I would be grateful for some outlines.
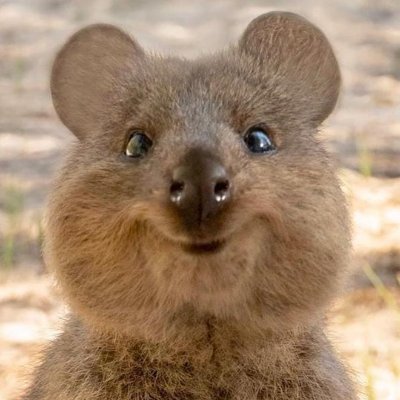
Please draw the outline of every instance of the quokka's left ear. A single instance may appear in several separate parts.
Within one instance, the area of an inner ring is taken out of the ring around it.
[[[318,28],[302,17],[292,13],[284,12],[272,12],[260,16],[252,21],[246,29],[239,42],[239,50],[241,54],[252,58],[263,80],[269,80],[270,84],[278,86],[293,107],[295,111],[305,117],[311,124],[318,126],[332,111],[335,106],[338,96],[340,87],[340,73],[337,61],[330,45],[326,37]]]

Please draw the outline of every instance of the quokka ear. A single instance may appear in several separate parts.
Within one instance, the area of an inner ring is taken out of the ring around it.
[[[318,28],[302,17],[292,13],[284,12],[272,12],[260,16],[252,21],[246,29],[239,42],[239,51],[252,59],[256,65],[256,69],[260,72],[261,80],[269,81],[267,86],[273,85],[280,92],[281,98],[285,99],[294,111],[314,126],[318,126],[332,111],[335,106],[338,97],[340,86],[340,73],[337,61],[330,45],[326,37]]]
[[[144,51],[135,41],[124,32],[113,26],[105,24],[95,24],[82,29],[73,35],[62,48],[57,55],[52,69],[51,80],[51,92],[54,105],[57,112],[63,123],[80,139],[90,134],[100,131],[110,109],[111,99],[116,100],[130,74],[134,71],[138,59],[144,58]]]

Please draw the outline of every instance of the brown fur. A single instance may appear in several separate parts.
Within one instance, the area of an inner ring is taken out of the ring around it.
[[[350,243],[347,209],[329,158],[316,137],[317,129],[336,104],[340,81],[339,70],[328,41],[318,29],[299,16],[288,13],[270,13],[253,20],[236,46],[218,54],[191,61],[146,55],[136,43],[118,29],[105,25],[91,26],[75,34],[59,53],[52,73],[52,92],[55,106],[62,120],[80,140],[73,148],[50,197],[46,225],[45,260],[55,274],[72,311],[63,333],[49,348],[26,400],[141,400],[276,399],[351,400],[356,398],[346,373],[324,334],[324,315],[347,264]],[[199,146],[217,155],[231,176],[233,187],[232,202],[197,235],[202,240],[226,238],[226,246],[217,254],[195,255],[183,251],[182,244],[192,241],[167,201],[171,172],[189,150]],[[248,153],[240,137],[251,125],[267,125],[279,149],[275,154],[259,156]],[[139,128],[148,133],[155,143],[148,156],[140,160],[126,160],[122,154],[130,129]]]

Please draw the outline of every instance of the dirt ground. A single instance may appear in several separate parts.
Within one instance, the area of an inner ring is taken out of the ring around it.
[[[102,0],[93,2],[53,0],[0,0],[0,400],[18,399],[29,380],[29,375],[41,348],[57,333],[66,309],[42,263],[40,252],[42,236],[41,217],[48,188],[72,137],[57,119],[51,105],[48,88],[49,69],[56,50],[69,34],[85,24],[102,21],[117,24],[131,33],[146,47],[158,51],[192,57],[202,52],[216,50],[235,40],[252,18],[262,13],[278,9],[294,11],[304,15],[321,27],[333,43],[343,71],[343,91],[337,110],[321,130],[321,137],[337,159],[344,188],[352,208],[354,219],[354,257],[350,270],[348,285],[330,314],[330,330],[337,347],[353,369],[364,399],[400,400],[400,0],[333,0],[273,1],[206,0],[195,2],[188,1]]]

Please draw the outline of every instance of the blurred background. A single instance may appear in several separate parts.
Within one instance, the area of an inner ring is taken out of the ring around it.
[[[354,220],[354,252],[348,284],[330,315],[330,334],[339,350],[353,369],[364,399],[399,400],[400,394],[400,0],[331,0],[273,1],[205,0],[201,1],[117,0],[82,1],[48,0],[0,0],[0,400],[16,399],[28,382],[35,358],[46,342],[57,334],[65,308],[50,277],[46,273],[41,257],[42,228],[41,221],[49,185],[73,138],[57,119],[51,103],[48,86],[50,66],[56,51],[69,35],[85,24],[96,22],[114,23],[134,35],[144,47],[164,53],[176,53],[190,58],[200,53],[217,50],[236,40],[252,18],[271,10],[288,10],[302,14],[322,28],[335,48],[343,72],[343,92],[337,109],[321,129],[321,138],[337,160],[344,190],[351,206]]]

